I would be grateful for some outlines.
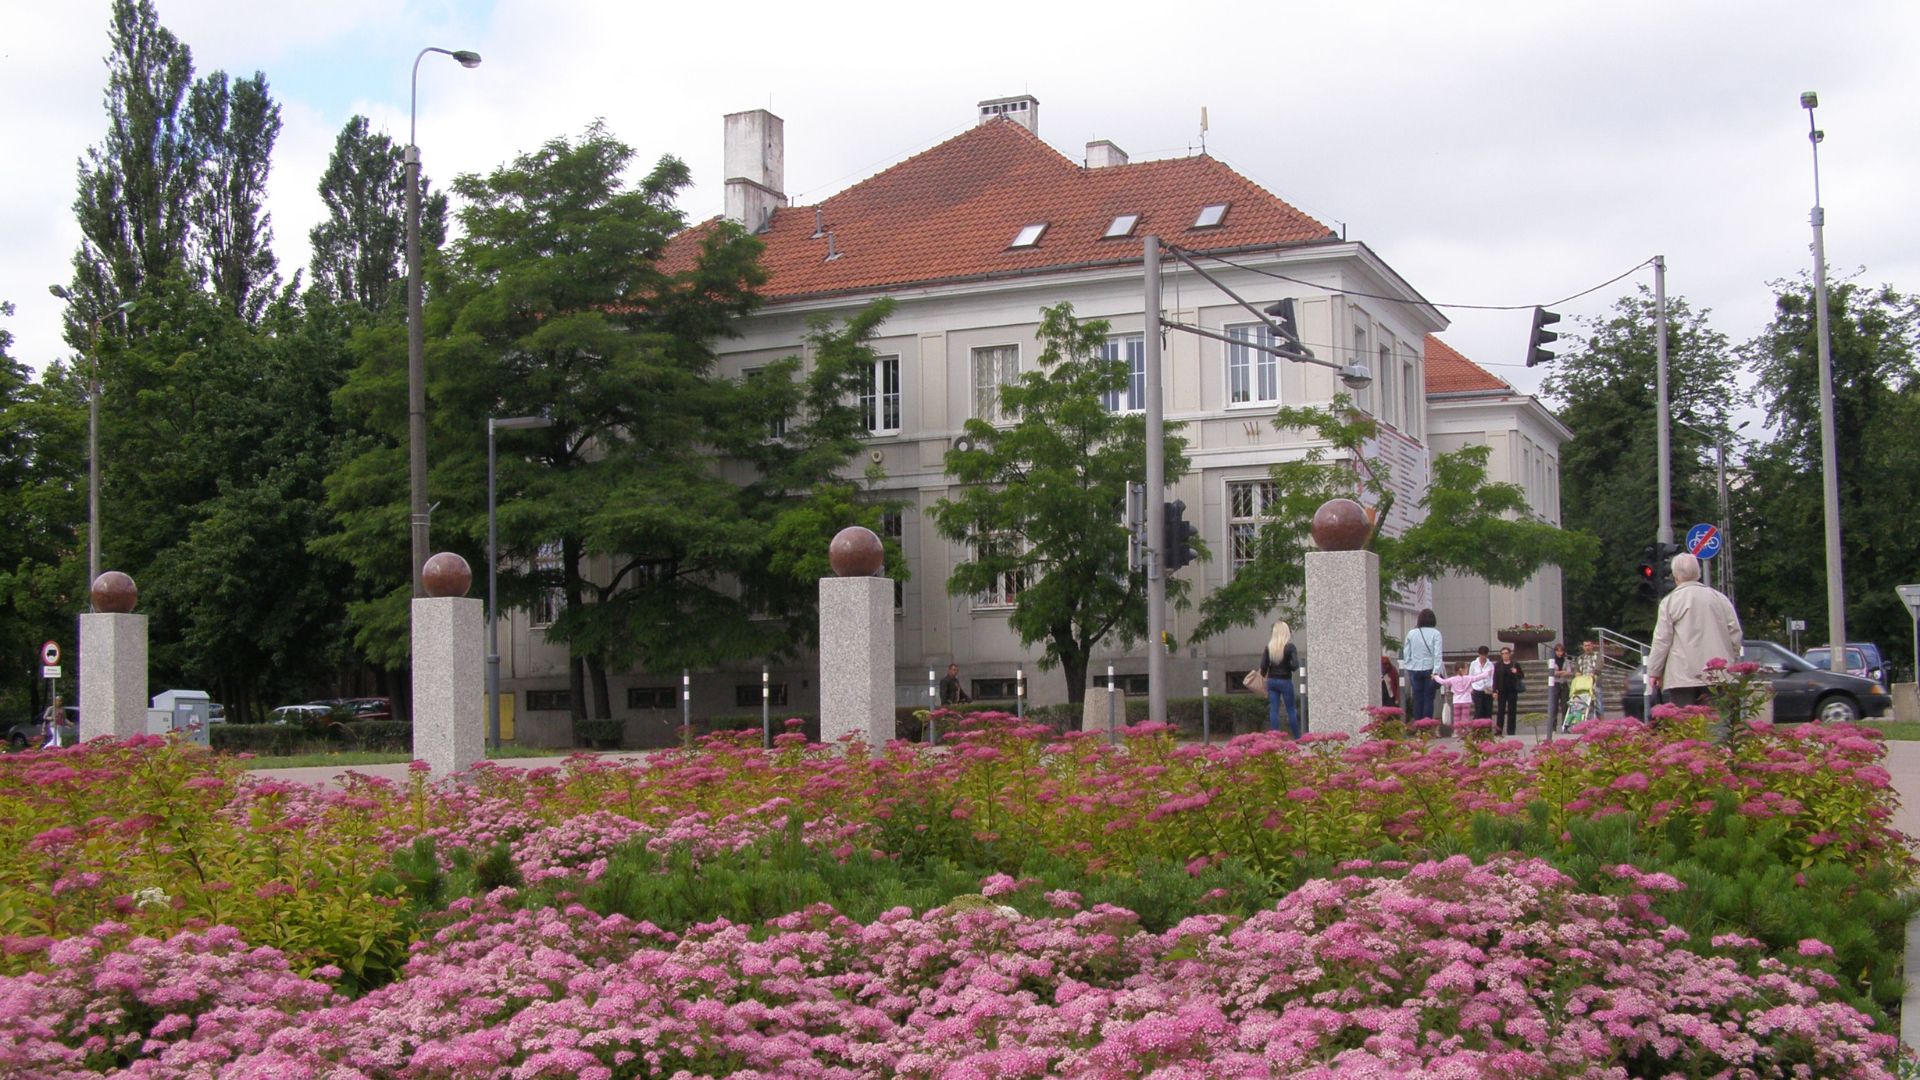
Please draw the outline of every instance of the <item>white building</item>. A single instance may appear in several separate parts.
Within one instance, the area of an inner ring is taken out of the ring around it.
[[[896,614],[899,695],[903,705],[925,702],[928,672],[957,661],[976,698],[1007,696],[1022,668],[1034,703],[1065,701],[1068,692],[1059,670],[1042,672],[1008,625],[1012,588],[968,599],[947,595],[948,573],[968,552],[939,536],[926,512],[950,487],[942,463],[967,418],[993,415],[997,386],[1035,363],[1040,309],[1069,300],[1078,316],[1111,320],[1115,354],[1140,362],[1143,324],[1142,237],[1150,233],[1189,252],[1220,256],[1209,271],[1257,307],[1293,297],[1303,339],[1322,359],[1364,361],[1377,379],[1358,399],[1383,422],[1374,460],[1390,460],[1400,496],[1386,527],[1404,527],[1428,479],[1427,341],[1447,320],[1367,246],[1344,238],[1208,155],[1135,163],[1110,142],[1091,142],[1074,161],[1039,139],[1037,100],[1020,97],[981,102],[977,126],[811,206],[789,206],[784,191],[784,123],[761,110],[726,117],[726,214],[761,234],[768,301],[723,348],[722,369],[736,377],[801,351],[807,317],[852,312],[878,296],[892,296],[899,305],[876,339],[868,456],[910,508],[893,523],[911,571]],[[1162,357],[1167,419],[1184,423],[1192,470],[1168,495],[1185,500],[1214,557],[1186,569],[1197,599],[1232,575],[1269,493],[1268,468],[1309,448],[1300,432],[1277,432],[1269,420],[1277,405],[1327,404],[1337,389],[1335,373],[1189,334],[1171,333]],[[566,653],[521,612],[508,613],[507,686],[518,692],[521,742],[552,744],[567,741]],[[1267,628],[1245,627],[1204,643],[1188,643],[1195,612],[1170,612],[1170,630],[1180,645],[1168,668],[1172,695],[1198,694],[1203,667],[1217,692],[1231,687],[1260,652]],[[678,725],[678,673],[611,673],[614,704],[632,744],[665,742]],[[1241,307],[1192,272],[1168,260],[1163,290],[1168,317],[1236,336],[1266,333]],[[693,672],[694,716],[759,712],[759,668]],[[817,709],[817,672],[805,659],[773,673],[776,703],[791,713]],[[1146,656],[1139,650],[1111,656],[1123,686],[1144,684]],[[1394,606],[1388,632],[1402,633],[1427,594]],[[1113,407],[1138,408],[1144,383],[1136,382]]]

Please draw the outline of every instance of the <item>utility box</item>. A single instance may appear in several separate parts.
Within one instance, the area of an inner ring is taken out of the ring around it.
[[[208,693],[197,690],[170,690],[154,696],[149,714],[149,729],[162,725],[160,733],[177,733],[186,741],[200,745],[209,744],[208,728],[213,716],[213,704]]]

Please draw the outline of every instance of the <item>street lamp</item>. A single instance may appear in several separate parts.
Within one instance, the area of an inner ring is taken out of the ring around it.
[[[100,575],[100,505],[101,471],[99,440],[99,332],[104,316],[97,316],[93,321],[90,342],[92,358],[89,392],[89,467],[88,528],[89,586]],[[118,305],[110,314],[121,315],[124,336],[127,315],[138,301],[128,300]]]
[[[524,430],[549,428],[554,422],[545,416],[526,416],[499,418],[489,416],[488,422],[487,506],[488,510],[488,621],[487,688],[489,704],[488,746],[496,750],[500,745],[499,675],[500,667],[497,639],[497,556],[495,475],[496,471],[495,434],[497,430]]]
[[[406,189],[406,248],[408,268],[408,400],[411,532],[411,571],[414,597],[425,596],[422,570],[429,553],[424,372],[424,341],[421,314],[421,275],[419,245],[419,184],[420,162],[417,144],[417,80],[420,61],[429,53],[447,54],[468,69],[479,65],[482,59],[476,52],[428,47],[418,53],[412,68],[409,141],[404,153]]]
[[[1824,210],[1820,203],[1818,163],[1818,148],[1825,135],[1815,124],[1814,112],[1818,104],[1817,93],[1809,91],[1800,95],[1800,103],[1809,114],[1809,137],[1813,158],[1814,204],[1810,216],[1813,233],[1814,276],[1823,486],[1830,670],[1846,672],[1846,634],[1837,479],[1837,455],[1833,413],[1833,393],[1824,248]]]

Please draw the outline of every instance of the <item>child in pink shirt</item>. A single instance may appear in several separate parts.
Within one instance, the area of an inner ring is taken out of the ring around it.
[[[1472,701],[1471,688],[1476,677],[1468,673],[1468,665],[1463,662],[1458,664],[1454,675],[1435,679],[1436,683],[1447,688],[1452,705],[1453,728],[1463,733],[1472,713]]]

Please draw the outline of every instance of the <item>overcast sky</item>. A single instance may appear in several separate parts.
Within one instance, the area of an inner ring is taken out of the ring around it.
[[[1075,161],[1089,139],[1111,139],[1139,161],[1197,150],[1201,107],[1210,114],[1207,151],[1378,254],[1438,304],[1540,304],[1589,288],[1659,253],[1668,256],[1668,292],[1713,310],[1712,323],[1738,345],[1770,317],[1769,281],[1809,269],[1812,168],[1800,91],[1819,91],[1827,255],[1835,272],[1920,291],[1920,5],[1907,0],[1837,4],[1624,2],[1101,4],[653,4],[519,0],[332,0],[324,4],[157,0],[161,21],[192,48],[197,72],[265,73],[284,113],[269,203],[283,273],[307,264],[307,232],[323,213],[315,186],[340,127],[356,112],[405,141],[410,63],[423,45],[476,49],[485,61],[474,71],[429,55],[419,73],[419,139],[426,171],[437,181],[494,167],[556,135],[577,133],[598,116],[646,162],[669,152],[688,161],[696,181],[682,203],[692,221],[719,212],[722,114],[766,106],[785,119],[787,193],[808,204],[965,129],[982,98],[1030,92],[1040,100],[1040,136]],[[71,213],[77,159],[103,134],[107,0],[0,0],[0,93],[11,130],[0,185],[0,297],[15,303],[13,355],[37,368],[65,354],[50,285],[67,283],[79,234]],[[1451,310],[1450,344],[1527,391],[1541,374],[1522,366],[1530,313]],[[1565,331],[1652,276],[1649,270],[1563,307]]]

